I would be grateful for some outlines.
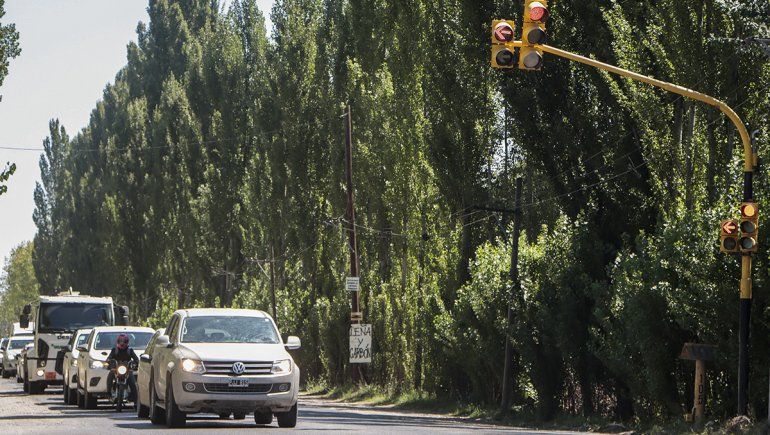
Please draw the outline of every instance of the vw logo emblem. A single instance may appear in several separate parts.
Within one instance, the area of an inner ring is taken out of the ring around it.
[[[240,375],[244,373],[246,369],[245,364],[241,362],[237,362],[232,365],[232,372],[237,375]]]

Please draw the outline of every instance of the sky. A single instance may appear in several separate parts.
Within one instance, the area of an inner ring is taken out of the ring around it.
[[[59,118],[71,137],[87,124],[92,109],[101,97],[105,85],[113,80],[117,72],[126,62],[126,47],[129,41],[136,41],[136,27],[140,21],[148,23],[147,0],[6,0],[2,23],[15,23],[20,36],[21,55],[10,62],[9,74],[0,88],[0,147],[29,148],[41,148],[48,131],[49,120]],[[36,181],[40,180],[39,165],[40,151],[16,151],[0,149],[0,168],[7,162],[17,163],[17,170],[8,183],[8,192],[0,197],[0,258],[5,258],[16,245],[33,239],[36,231],[32,218],[34,208],[33,193]],[[274,0],[256,0],[267,17]]]

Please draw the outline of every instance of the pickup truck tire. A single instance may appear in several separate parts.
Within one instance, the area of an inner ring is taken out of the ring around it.
[[[186,414],[179,409],[175,401],[173,390],[171,374],[167,375],[167,390],[165,399],[166,415],[166,423],[169,428],[183,428],[186,424]]]
[[[11,377],[11,373],[9,371],[3,370],[2,371],[2,378],[5,379],[9,379]]]
[[[97,397],[86,390],[85,394],[84,395],[84,408],[87,409],[96,409],[97,407]]]
[[[262,411],[259,410],[255,411],[254,416],[255,423],[258,425],[270,425],[273,420],[273,415],[269,409]]]
[[[157,395],[155,389],[155,382],[151,377],[149,389],[150,399],[150,412],[149,416],[152,423],[158,425],[165,423],[165,411],[158,404],[158,400]]]
[[[81,390],[76,389],[76,395],[77,405],[79,408],[84,409],[85,407],[85,400],[84,395],[79,391]]]
[[[70,391],[67,385],[64,385],[63,388],[63,401],[65,405],[69,405],[70,401],[69,397],[70,395]]]
[[[135,402],[137,414],[138,419],[148,419],[150,412],[150,407],[143,405],[140,399],[140,394],[139,389],[137,386],[136,398]]]
[[[77,389],[72,389],[65,386],[65,387],[68,391],[68,405],[72,405],[74,406],[78,404],[78,396]]]
[[[246,418],[246,414],[244,413],[234,413],[233,415],[233,419],[236,420],[243,420]]]
[[[275,413],[277,418],[279,427],[284,428],[292,428],[296,427],[298,410],[297,409],[297,404],[295,404],[290,411],[279,413]]]

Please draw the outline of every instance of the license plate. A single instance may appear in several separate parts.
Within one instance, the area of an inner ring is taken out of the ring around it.
[[[46,372],[45,375],[45,380],[56,380],[56,378],[57,374],[54,372]]]
[[[249,380],[247,379],[230,379],[228,385],[230,387],[241,388],[245,388],[249,386]]]

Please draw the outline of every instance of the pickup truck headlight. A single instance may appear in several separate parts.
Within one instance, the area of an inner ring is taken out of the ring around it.
[[[103,369],[107,368],[107,363],[99,361],[92,361],[90,366],[91,366],[92,369]]]
[[[292,367],[291,364],[291,360],[287,359],[285,360],[279,360],[274,362],[272,367],[271,374],[286,374],[290,372]]]
[[[183,359],[181,363],[181,367],[185,372],[201,374],[205,373],[205,368],[202,362],[198,360],[188,359]]]

